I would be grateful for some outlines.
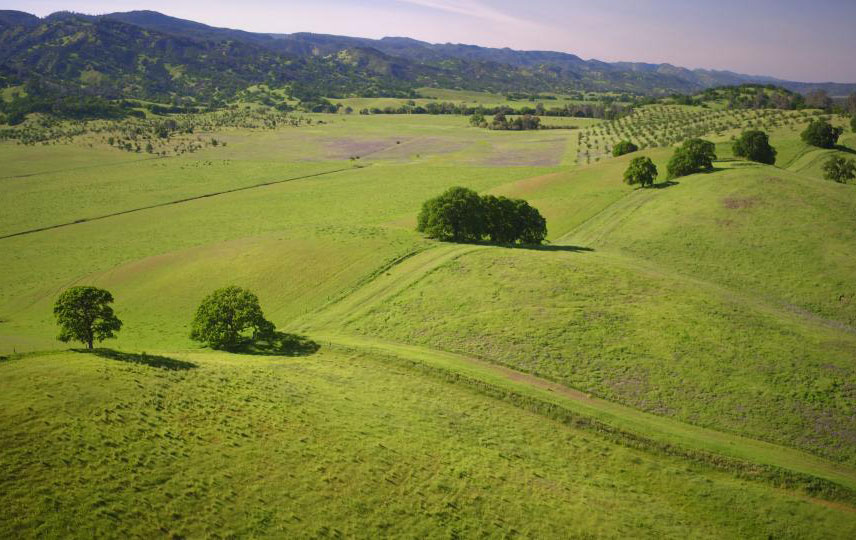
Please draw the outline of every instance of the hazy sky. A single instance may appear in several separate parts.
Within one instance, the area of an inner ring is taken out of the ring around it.
[[[856,0],[595,0],[365,0],[361,1],[331,0],[186,0],[44,0],[26,1],[6,0],[0,7],[44,15],[61,9],[93,14],[140,9],[149,9],[211,25],[263,32],[289,33],[303,31],[367,37],[405,36],[432,42],[451,42],[529,50],[554,50],[607,61],[666,62],[689,68],[726,69],[747,74],[776,76],[783,79],[818,82],[856,82]]]

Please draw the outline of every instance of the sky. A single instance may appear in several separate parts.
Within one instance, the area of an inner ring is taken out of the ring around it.
[[[816,82],[856,82],[856,0],[546,0],[239,0],[35,0],[29,1],[5,0],[0,8],[21,10],[41,16],[63,10],[92,14],[147,9],[220,27],[272,33],[312,32],[375,38],[387,36],[404,36],[434,43],[461,43],[526,50],[548,50],[572,53],[586,59],[667,63],[683,67],[728,70],[751,75],[767,75],[789,80]]]

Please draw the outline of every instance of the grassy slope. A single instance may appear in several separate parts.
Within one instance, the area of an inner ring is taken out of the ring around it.
[[[90,537],[122,533],[129,536],[409,536],[426,537],[519,536],[537,538],[562,536],[659,537],[847,537],[856,534],[851,512],[675,460],[624,448],[534,414],[371,357],[323,351],[311,359],[272,359],[216,354],[184,354],[162,363],[191,369],[165,369],[77,353],[24,358],[0,363],[0,424],[6,437],[0,453],[1,536],[21,538],[43,536]]]
[[[642,193],[631,194],[638,204],[632,212],[606,213],[563,238],[567,242],[629,254],[693,276],[717,282],[852,326],[856,324],[856,290],[854,284],[856,261],[851,255],[851,247],[856,244],[856,200],[852,187],[801,176],[776,168],[747,164],[736,169],[681,179],[679,183],[652,196]]]
[[[199,152],[194,159],[172,158],[32,177],[15,181],[11,215],[21,217],[30,227],[130,208],[183,196],[281,179],[283,174],[339,168],[342,155],[363,153],[362,168],[148,210],[2,241],[8,256],[0,259],[0,352],[56,347],[50,309],[57,292],[73,284],[92,283],[110,287],[118,300],[116,309],[129,322],[118,344],[135,347],[188,347],[187,325],[197,302],[214,287],[233,282],[256,289],[277,324],[329,301],[393,259],[422,248],[426,242],[411,230],[421,201],[454,184],[483,190],[556,169],[552,167],[533,167],[524,155],[520,166],[499,168],[489,164],[503,148],[519,146],[521,153],[556,134],[526,134],[521,138],[464,128],[459,118],[344,118],[333,124],[267,132],[229,130],[218,138],[230,140],[227,148]],[[41,171],[60,168],[64,162],[65,145],[44,148],[44,161],[56,161]],[[562,159],[567,139],[560,138],[544,151],[555,164]],[[105,157],[97,150],[83,152],[94,166]],[[21,220],[9,218],[6,228],[17,228]],[[69,189],[69,184],[79,183],[86,189]],[[21,147],[4,145],[5,153]],[[310,161],[295,161],[302,154]]]
[[[856,464],[856,424],[850,413],[856,404],[846,381],[856,379],[856,337],[757,305],[716,288],[638,265],[634,261],[597,253],[490,249],[467,253],[443,264],[381,302],[360,305],[362,311],[349,312],[347,331],[470,354],[555,380],[584,391],[644,410],[690,422],[799,447]]]
[[[372,330],[381,336],[456,348],[523,367],[645,409],[707,425],[776,440],[853,462],[852,425],[853,337],[849,333],[781,310],[783,302],[848,314],[821,300],[853,272],[834,246],[851,241],[852,193],[818,180],[772,169],[749,168],[686,179],[668,189],[635,191],[619,183],[628,156],[558,173],[555,164],[571,164],[577,148],[573,132],[499,133],[467,128],[460,117],[339,117],[326,125],[269,132],[228,131],[217,136],[229,146],[199,153],[194,160],[168,158],[165,169],[145,174],[143,164],[121,164],[157,191],[159,178],[180,180],[188,163],[229,159],[235,173],[210,175],[220,185],[240,185],[253,170],[268,178],[281,168],[327,166],[360,154],[365,168],[217,197],[0,241],[10,255],[0,260],[0,350],[57,347],[49,307],[62,287],[83,282],[110,287],[127,326],[117,344],[123,348],[176,350],[188,347],[187,324],[197,300],[216,286],[235,282],[258,291],[265,309],[278,324],[332,332]],[[595,248],[594,253],[487,249],[422,266],[420,254],[386,271],[387,264],[432,245],[411,231],[420,202],[454,183],[529,199],[549,217],[551,240]],[[752,514],[739,524],[707,507],[701,491],[664,501],[687,484],[685,479],[647,489],[609,517],[580,523],[580,512],[568,514],[565,529],[613,535],[687,536],[686,529],[664,529],[667,523],[692,523],[694,536],[808,535],[825,529],[845,537],[849,531],[833,522],[803,529],[812,519],[800,510],[790,518],[776,508],[768,525]],[[418,420],[389,412],[428,383],[380,382],[370,370],[324,372],[325,363],[304,358],[294,365],[309,371],[303,382],[322,397],[306,428],[357,429],[367,417],[333,418],[322,410],[341,389],[317,390],[338,376],[354,385],[356,394],[382,387],[384,415],[376,426],[389,432]],[[199,468],[168,482],[189,479],[208,490],[180,509],[168,532],[204,534],[204,512],[233,508],[223,520],[245,534],[279,533],[286,494],[260,519],[241,514],[209,479],[223,464],[196,450]],[[321,442],[316,453],[285,460],[269,449],[283,446],[294,432],[285,430],[273,442],[260,436],[269,432],[243,429],[253,441],[241,467],[265,460],[265,473],[313,460],[342,460]],[[228,375],[181,388],[191,394],[210,392],[230,378],[254,377],[278,360],[204,355],[193,361],[229,366]],[[530,488],[509,482],[508,495],[491,507],[520,521],[535,515],[564,516],[562,508],[580,509],[565,500],[538,506],[545,495],[539,491],[512,508],[513,494]],[[693,217],[734,220],[735,212],[745,221],[742,242],[756,228],[763,234],[755,252],[721,241],[723,234],[692,227]],[[365,511],[312,498],[307,492],[325,477],[277,477],[300,507],[364,515]],[[406,267],[414,271],[390,291],[401,294],[375,306],[361,283]],[[76,216],[86,197],[62,201],[58,195],[15,210],[26,216],[49,215],[42,207]],[[62,398],[72,424],[91,430],[89,407],[113,397]],[[604,472],[610,496],[646,485],[629,469]],[[120,451],[88,470],[96,481],[121,480]],[[243,507],[262,494],[243,490],[261,473],[246,468],[225,488],[240,492]],[[109,175],[87,176],[57,175],[55,194],[60,194],[64,177],[112,190]],[[437,446],[448,434],[432,437],[407,437],[412,449]],[[506,484],[487,477],[471,491],[473,497]],[[385,516],[406,514],[395,505],[369,498],[366,508],[391,508]],[[252,387],[244,385],[259,403],[271,403],[273,418],[290,418]],[[30,422],[19,429],[22,453],[35,447],[25,434],[38,424]],[[527,443],[553,447],[547,432],[526,434]],[[29,361],[56,369],[49,359],[11,361],[10,378]],[[461,396],[474,396],[442,385],[446,408]],[[323,534],[324,521],[314,516],[300,532]],[[68,486],[43,491],[45,511]],[[728,495],[729,504],[761,509],[767,505]],[[34,172],[56,169],[53,157],[31,165]],[[755,485],[738,484],[767,497],[788,497]],[[208,169],[185,171],[204,188]],[[187,417],[162,418],[152,427],[180,425]],[[762,188],[768,174],[782,179],[777,191]],[[421,320],[407,306],[419,303],[433,320]],[[819,245],[801,250],[787,248],[805,237]],[[648,151],[663,171],[668,151]],[[657,498],[658,504],[636,514],[631,507]],[[752,280],[765,271],[772,277],[758,290]],[[143,399],[122,386],[112,389],[127,399]],[[413,489],[391,488],[399,498],[412,499]],[[534,537],[550,533],[537,522],[528,529]],[[688,504],[686,517],[661,512]],[[206,407],[201,396],[180,414]],[[336,469],[361,479],[358,465]],[[796,163],[802,150],[796,142],[787,152]],[[352,450],[360,438],[355,435],[337,448]],[[818,254],[836,257],[833,268],[817,260]],[[693,403],[676,381],[681,381],[701,402]],[[133,193],[116,195],[131,203],[145,198]],[[734,196],[739,208],[723,208],[723,199]],[[67,450],[57,443],[44,448],[63,456]],[[471,427],[476,430],[493,423],[482,416]],[[15,155],[19,147],[1,146],[0,153]],[[406,525],[417,532],[422,522],[412,518]],[[427,463],[418,453],[401,459]],[[743,204],[756,193],[763,204]],[[112,501],[124,513],[127,498]],[[580,461],[561,456],[561,467]],[[267,418],[262,412],[253,410],[247,418]],[[476,509],[461,519],[472,525]],[[358,483],[363,494],[377,486]],[[787,220],[794,211],[803,225]],[[550,496],[566,489],[550,485]],[[654,250],[637,250],[643,240]],[[94,149],[92,163],[104,158]]]

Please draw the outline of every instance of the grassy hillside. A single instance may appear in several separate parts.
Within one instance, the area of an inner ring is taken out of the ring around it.
[[[627,198],[623,206],[604,213],[567,235],[562,241],[628,254],[692,276],[728,285],[791,309],[802,310],[851,326],[856,326],[856,291],[853,278],[856,274],[856,263],[849,248],[856,243],[856,199],[853,187],[790,173],[776,168],[745,163],[730,170],[680,179],[679,184],[657,192],[654,196],[639,192]]]
[[[346,331],[474,355],[640,409],[702,425],[786,444],[856,464],[856,425],[850,413],[856,405],[848,383],[856,378],[856,335],[809,322],[722,289],[625,258],[596,252],[492,248],[466,253],[424,274],[422,279],[390,295],[378,295],[348,314]]]
[[[118,529],[131,536],[416,536],[423,537],[520,536],[533,538],[579,536],[724,537],[846,537],[856,533],[850,512],[683,462],[623,447],[543,417],[370,356],[323,351],[314,357],[289,359],[207,354],[112,358],[72,352],[0,362],[0,425],[7,437],[0,451],[0,501],[6,509],[0,521],[0,535],[19,538],[43,536],[89,537],[114,534]]]
[[[0,239],[0,355],[13,357],[0,361],[0,432],[8,435],[0,451],[0,502],[12,510],[0,517],[0,536],[100,536],[119,529],[131,536],[364,536],[851,537],[856,468],[856,296],[856,267],[849,256],[856,228],[856,189],[818,178],[817,164],[827,152],[806,147],[791,126],[772,127],[780,168],[735,161],[729,153],[729,132],[710,133],[722,158],[713,172],[637,190],[620,182],[628,162],[638,155],[649,155],[664,174],[671,148],[659,147],[616,158],[600,155],[580,160],[582,129],[503,133],[469,127],[466,117],[415,115],[299,115],[299,122],[274,125],[212,122],[201,114],[191,138],[209,143],[189,154],[152,157],[109,147],[102,123],[37,146],[0,142],[0,155],[9,166],[0,187],[11,202],[0,220],[0,236],[61,224],[55,228]],[[550,243],[537,249],[440,244],[413,231],[421,202],[454,185],[528,200],[547,217]],[[232,355],[201,350],[188,338],[190,319],[203,296],[229,283],[251,288],[276,326],[318,342],[320,352],[298,358]],[[125,328],[100,356],[67,351],[58,341],[51,308],[61,290],[82,283],[109,288]],[[63,350],[20,357],[15,352]]]

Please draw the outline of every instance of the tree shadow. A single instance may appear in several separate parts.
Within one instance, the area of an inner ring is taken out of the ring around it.
[[[75,352],[89,354],[122,362],[144,365],[156,368],[170,370],[187,370],[199,367],[195,363],[157,355],[151,355],[144,353],[129,353],[106,348],[98,348],[94,349],[71,349]]]
[[[520,245],[513,245],[499,246],[511,249],[518,249],[549,252],[594,252],[593,248],[580,246],[548,244],[538,245],[528,245],[522,244]]]
[[[853,149],[846,146],[840,145],[836,145],[835,144],[834,149],[840,152],[851,154],[856,154],[856,150]]]
[[[649,185],[651,186],[647,186],[643,189],[664,189],[672,186],[679,185],[679,182],[669,180],[662,182]]]
[[[276,356],[284,356],[295,357],[312,355],[320,349],[320,344],[304,336],[276,331],[270,339],[257,339],[247,338],[237,345],[226,349],[227,352],[251,355]]]

